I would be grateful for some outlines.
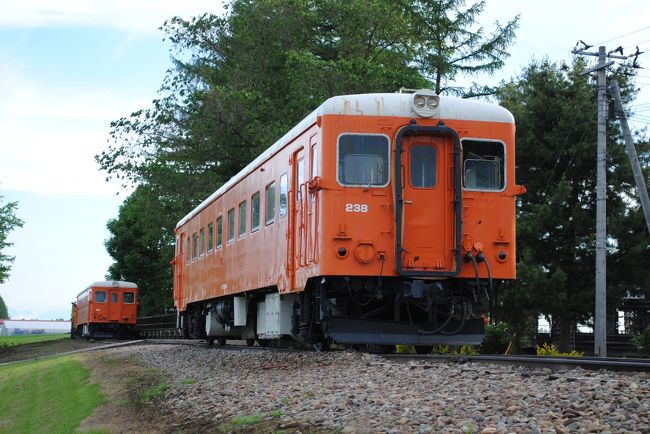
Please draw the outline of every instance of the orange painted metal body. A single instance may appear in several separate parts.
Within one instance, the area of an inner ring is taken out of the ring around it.
[[[457,265],[454,260],[452,166],[453,149],[449,139],[433,140],[439,156],[437,161],[438,181],[434,189],[418,190],[405,186],[405,199],[410,202],[404,206],[404,234],[396,234],[394,178],[386,187],[346,187],[337,183],[337,138],[344,133],[386,134],[391,143],[392,152],[397,131],[409,124],[410,118],[339,115],[326,115],[307,127],[296,137],[222,194],[214,199],[190,219],[177,227],[174,288],[174,301],[180,312],[190,303],[265,288],[277,287],[280,293],[298,292],[303,290],[308,279],[317,276],[397,276],[395,260],[395,239],[400,235],[408,253],[403,257],[405,269],[451,270]],[[468,138],[497,140],[505,143],[506,179],[503,191],[462,191],[462,247],[464,252],[483,253],[490,261],[493,279],[515,279],[515,196],[523,191],[514,180],[514,124],[449,119],[444,125],[458,132],[460,139]],[[247,199],[250,208],[251,198],[258,191],[262,197],[260,227],[252,233],[249,207],[245,234],[228,243],[228,210],[234,209],[237,216],[239,203]],[[208,253],[207,247],[194,258],[191,251],[193,236],[211,223],[215,224],[220,216],[223,226],[223,243]],[[265,186],[276,182],[276,212],[272,223],[266,224],[264,216]],[[289,176],[288,211],[284,217],[278,214],[280,177],[285,173]],[[475,278],[471,264],[462,263],[457,277]],[[439,119],[418,119],[418,126],[435,126]],[[420,143],[430,139],[408,138],[406,147]],[[488,278],[486,270],[479,269],[480,278]],[[337,253],[342,247],[348,252],[342,256]],[[365,211],[354,212],[358,204]],[[299,168],[304,174],[299,183]],[[407,167],[406,151],[402,157]]]

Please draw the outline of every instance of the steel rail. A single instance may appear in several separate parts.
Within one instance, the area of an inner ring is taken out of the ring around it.
[[[478,355],[438,355],[430,354],[426,355],[406,354],[387,354],[381,356],[387,359],[406,362],[411,361],[456,362],[460,363],[475,362],[479,362],[517,365],[535,367],[543,367],[558,370],[563,370],[577,368],[617,370],[628,371],[650,371],[650,359],[624,358],[571,357],[527,356]]]

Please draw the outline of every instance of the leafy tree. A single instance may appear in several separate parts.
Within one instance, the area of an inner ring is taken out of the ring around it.
[[[2,297],[0,295],[0,319],[9,319],[9,316],[7,307]]]
[[[415,59],[420,71],[432,82],[436,93],[464,94],[467,96],[493,94],[493,89],[475,84],[469,91],[453,84],[458,75],[475,76],[482,73],[492,73],[503,67],[509,54],[506,50],[514,41],[519,19],[518,15],[503,26],[496,22],[495,29],[487,36],[483,27],[475,29],[478,16],[484,11],[485,0],[477,2],[464,9],[465,0],[416,0],[407,2],[413,30],[417,35],[415,44],[417,55]]]
[[[113,280],[124,280],[136,283],[139,289],[140,316],[160,314],[172,306],[171,277],[172,273],[170,263],[173,256],[173,228],[176,223],[174,207],[159,199],[158,195],[150,189],[142,186],[137,188],[121,206],[118,217],[109,221],[107,227],[111,235],[104,245],[115,262],[109,267],[107,278]]]
[[[3,196],[0,195],[0,283],[4,283],[8,277],[11,269],[11,265],[15,258],[4,253],[3,253],[6,248],[11,246],[14,244],[8,242],[7,238],[10,232],[17,227],[22,227],[24,222],[15,215],[15,211],[17,207],[17,202],[10,202],[3,204]]]
[[[517,289],[527,294],[525,305],[537,307],[541,313],[550,315],[560,328],[560,351],[567,351],[569,332],[575,320],[585,321],[591,317],[594,310],[595,208],[596,102],[596,86],[580,73],[586,68],[580,59],[570,66],[565,64],[558,66],[547,61],[531,64],[516,81],[500,88],[497,95],[501,101],[514,115],[517,122],[517,181],[527,186],[528,192],[521,198],[518,219],[519,268],[524,271],[517,285]],[[617,128],[611,123],[608,132],[608,194],[607,211],[609,221],[617,223],[609,228],[610,243],[627,242],[618,236],[620,229],[629,223],[629,209],[624,199],[632,194],[629,170],[623,147],[611,145],[620,142]],[[607,291],[613,296],[621,289],[618,283],[609,278]],[[624,71],[617,71],[621,81],[626,83]],[[631,97],[630,87],[625,86],[626,99]],[[612,269],[617,264],[610,262],[608,268]]]

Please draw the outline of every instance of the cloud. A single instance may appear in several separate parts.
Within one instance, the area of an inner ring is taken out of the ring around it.
[[[208,2],[200,0],[185,0],[181,2],[174,0],[95,0],[91,1],[81,0],[24,0],[8,2],[3,4],[0,16],[0,27],[43,27],[66,26],[96,26],[114,28],[126,30],[154,32],[165,20],[175,16],[181,16],[187,18],[209,12],[221,15],[223,9],[218,2]]]

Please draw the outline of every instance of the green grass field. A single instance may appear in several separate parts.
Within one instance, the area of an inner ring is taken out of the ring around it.
[[[58,339],[69,338],[69,333],[64,333],[62,334],[51,334],[29,335],[5,336],[0,336],[0,348],[16,346],[39,342],[46,341],[56,340]]]
[[[0,367],[0,429],[0,433],[72,433],[79,425],[103,400],[99,384],[89,382],[90,372],[77,360],[71,356],[31,362],[23,362]]]

